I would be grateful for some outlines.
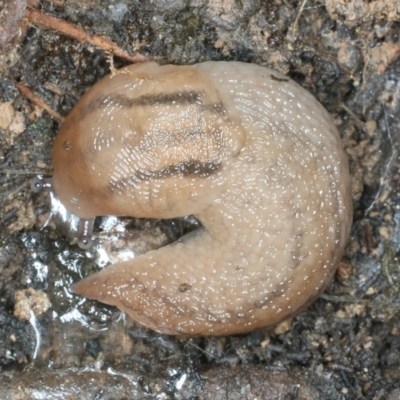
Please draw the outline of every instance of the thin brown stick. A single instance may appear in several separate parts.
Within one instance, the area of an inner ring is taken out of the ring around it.
[[[340,101],[339,104],[339,106],[349,114],[354,120],[357,127],[362,130],[365,130],[365,122],[362,121],[346,104]]]
[[[60,114],[53,110],[50,106],[37,96],[33,93],[31,89],[25,85],[20,83],[14,82],[15,85],[21,93],[33,103],[39,107],[43,109],[52,117],[60,121],[61,122],[63,122],[64,118]]]
[[[148,57],[138,54],[132,56],[126,51],[122,49],[115,43],[99,35],[89,35],[82,29],[77,27],[70,23],[43,13],[37,10],[28,7],[26,17],[30,23],[52,29],[75,39],[80,41],[84,41],[95,46],[102,48],[104,51],[109,52],[119,57],[134,63],[137,62],[142,62],[149,61]]]
[[[49,174],[51,173],[50,169],[49,171],[43,170],[31,170],[31,171],[16,169],[4,169],[0,168],[0,174],[19,175],[31,175],[33,176],[38,175]]]
[[[307,0],[303,0],[301,5],[294,22],[291,26],[290,29],[288,36],[289,37],[287,37],[290,42],[294,41],[295,37],[297,33],[298,27],[298,23],[301,15],[304,9]]]

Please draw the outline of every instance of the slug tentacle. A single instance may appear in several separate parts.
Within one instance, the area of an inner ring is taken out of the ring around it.
[[[80,219],[79,221],[78,232],[77,234],[78,238],[78,244],[80,248],[85,249],[89,249],[92,245],[93,241],[92,237],[93,237],[94,218],[90,218],[92,219]]]
[[[74,285],[75,292],[116,306],[150,328],[169,334],[214,335],[242,333],[278,322],[297,313],[319,295],[331,278],[340,259],[349,234],[352,218],[348,164],[338,134],[327,112],[311,95],[292,81],[274,71],[262,67],[234,62],[224,63],[209,62],[188,67],[162,66],[153,63],[131,66],[99,82],[82,98],[66,120],[55,142],[53,155],[55,191],[70,212],[88,220],[98,215],[130,215],[138,217],[168,218],[194,214],[204,226],[174,243],[126,262],[112,265]],[[68,167],[70,174],[62,173]]]

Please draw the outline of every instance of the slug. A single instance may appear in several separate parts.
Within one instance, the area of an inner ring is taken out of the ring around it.
[[[113,215],[147,218],[174,218],[193,214],[203,226],[176,242],[128,261],[109,266],[75,284],[72,289],[76,293],[118,307],[140,323],[162,333],[188,336],[240,334],[277,323],[307,307],[324,289],[332,277],[345,247],[352,221],[350,179],[347,159],[338,133],[326,110],[309,93],[287,77],[265,67],[237,62],[206,62],[190,66],[159,65],[153,62],[129,66],[99,81],[81,98],[63,124],[54,144],[53,155],[54,172],[51,186],[68,211],[82,219],[84,245],[90,242],[92,221],[96,216]]]

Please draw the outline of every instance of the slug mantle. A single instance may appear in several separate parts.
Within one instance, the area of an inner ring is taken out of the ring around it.
[[[99,215],[121,215],[148,218],[174,218],[192,214],[204,225],[176,242],[128,261],[109,266],[73,285],[74,292],[116,306],[144,325],[162,333],[192,335],[222,335],[242,333],[273,324],[296,314],[313,301],[329,283],[343,252],[352,222],[350,180],[347,160],[338,133],[327,112],[310,94],[290,79],[268,68],[237,62],[207,62],[190,66],[160,66],[155,63],[146,63],[123,68],[113,77],[107,76],[91,88],[79,101],[65,121],[54,143],[53,157],[54,173],[51,185],[68,211],[85,221],[84,237],[91,237],[90,220]]]

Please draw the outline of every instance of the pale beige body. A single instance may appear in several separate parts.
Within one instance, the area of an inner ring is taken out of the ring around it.
[[[220,335],[242,333],[273,324],[297,313],[317,297],[330,280],[340,259],[350,231],[352,216],[348,164],[338,133],[328,114],[314,98],[297,84],[276,72],[259,66],[233,62],[209,62],[186,67],[162,66],[152,63],[130,66],[113,77],[106,77],[92,88],[78,103],[65,122],[55,142],[53,155],[55,191],[69,211],[82,218],[91,218],[97,215],[129,215],[137,217],[168,218],[194,214],[205,226],[177,242],[123,263],[112,265],[76,284],[73,288],[75,292],[116,306],[146,326],[164,333],[192,335]]]

